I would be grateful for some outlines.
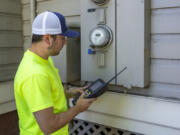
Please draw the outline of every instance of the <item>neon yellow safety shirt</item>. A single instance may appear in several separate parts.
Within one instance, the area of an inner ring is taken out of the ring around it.
[[[39,127],[39,126],[32,112],[36,112],[47,108],[52,107],[54,108],[54,112],[55,114],[59,113],[64,112],[67,110],[67,105],[66,98],[65,96],[63,87],[59,76],[58,71],[55,67],[53,62],[51,58],[49,57],[47,61],[34,53],[28,50],[27,50],[24,55],[22,60],[18,68],[18,70],[16,74],[14,83],[15,95],[16,104],[19,118],[19,121],[20,135],[43,135],[43,133]],[[59,130],[51,134],[52,135],[68,135],[68,125],[65,126]]]

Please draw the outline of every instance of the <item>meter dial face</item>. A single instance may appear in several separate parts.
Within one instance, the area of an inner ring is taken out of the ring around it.
[[[111,28],[109,28],[106,26],[97,26],[97,27],[93,29],[90,33],[89,37],[91,44],[95,47],[100,47],[98,48],[103,47],[104,47],[110,44],[112,39],[112,33],[110,29]]]
[[[99,5],[103,5],[107,3],[109,0],[92,0],[95,4]]]
[[[107,43],[109,39],[109,34],[107,30],[101,27],[97,27],[99,28],[95,28],[91,33],[90,36],[90,40],[93,45],[98,46],[104,45],[107,44]]]

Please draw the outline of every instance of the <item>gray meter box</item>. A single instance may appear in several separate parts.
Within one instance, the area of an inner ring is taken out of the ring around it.
[[[103,6],[99,6],[94,3],[90,0],[81,0],[81,80],[86,81],[93,81],[97,79],[98,78],[103,78],[106,82],[110,77],[115,75],[115,37],[113,37],[113,42],[112,40],[111,44],[104,48],[98,48],[94,49],[89,46],[94,45],[91,43],[89,37],[94,37],[89,34],[97,27],[100,25],[105,25],[111,29],[112,33],[112,35],[115,35],[115,2],[111,0],[107,3],[108,4]],[[96,54],[88,54],[88,49],[92,49]],[[104,38],[99,38],[97,41],[93,41],[99,43],[100,43],[100,40]],[[101,37],[103,36],[102,33],[106,33],[102,31],[101,32]],[[115,82],[116,81],[111,82],[114,84]],[[95,35],[96,36],[96,39],[98,35]]]
[[[150,13],[150,0],[109,0],[102,5],[97,3],[102,1],[85,0],[81,0],[81,81],[93,81],[98,78],[102,78],[106,81],[112,76],[116,74],[119,70],[126,66],[127,66],[127,70],[111,84],[122,85],[129,88],[132,87],[144,87],[148,86],[149,82],[150,52],[149,54],[150,27],[149,23]],[[112,40],[106,47],[107,39]],[[105,26],[104,31],[101,26]],[[108,33],[109,29],[112,31]],[[110,28],[107,30],[106,27]],[[111,37],[112,35],[112,39],[109,39]]]

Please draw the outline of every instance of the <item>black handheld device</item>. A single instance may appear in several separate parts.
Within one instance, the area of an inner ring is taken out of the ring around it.
[[[90,84],[86,90],[84,90],[85,92],[85,98],[95,98],[101,95],[107,90],[106,86],[120,74],[128,67],[126,67],[123,69],[117,74],[113,77],[107,82],[103,82],[105,81],[101,79],[98,79]],[[74,106],[75,105],[77,101],[81,94],[79,93],[73,100],[72,102]]]

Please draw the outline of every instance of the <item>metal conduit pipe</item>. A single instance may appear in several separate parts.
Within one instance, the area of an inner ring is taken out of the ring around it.
[[[36,11],[35,10],[35,2],[37,1],[33,0],[30,0],[30,6],[31,18],[30,17],[31,21],[30,19],[31,23],[31,27],[32,26],[33,20],[34,20]]]

